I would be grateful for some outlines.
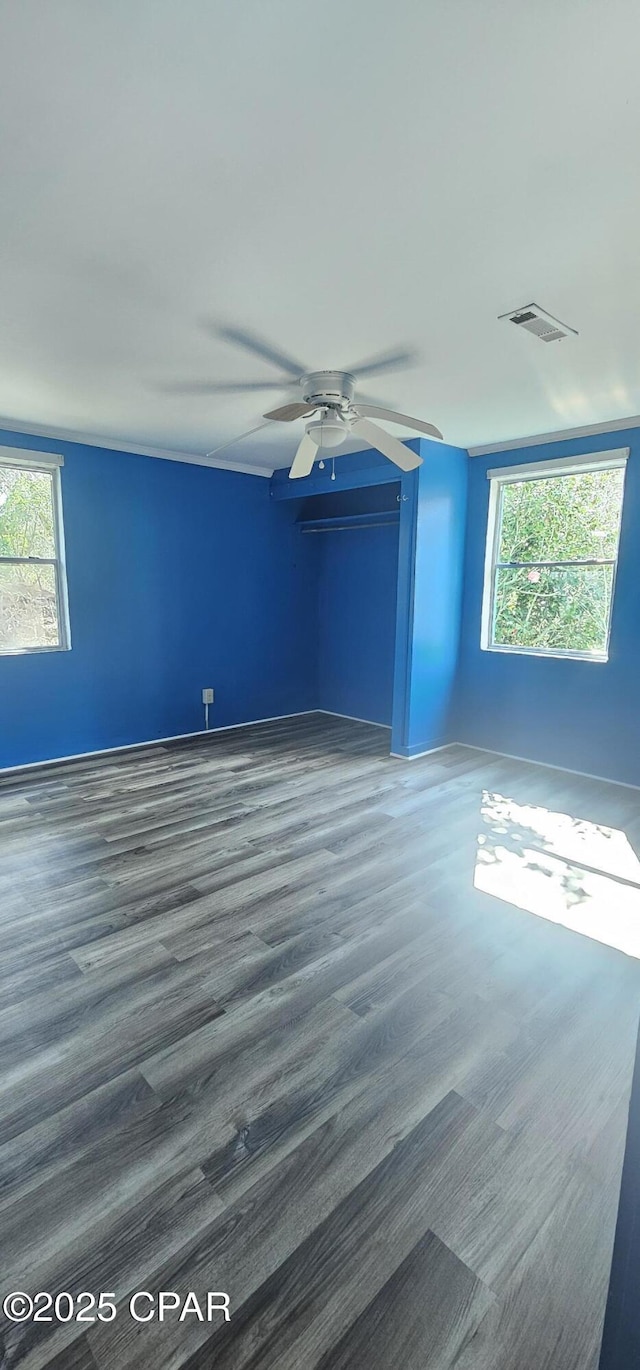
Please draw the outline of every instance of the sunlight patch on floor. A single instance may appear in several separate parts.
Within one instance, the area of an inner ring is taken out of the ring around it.
[[[483,892],[640,958],[640,860],[625,832],[533,805],[523,805],[500,794],[483,791],[481,806],[482,830],[479,835],[473,885]]]

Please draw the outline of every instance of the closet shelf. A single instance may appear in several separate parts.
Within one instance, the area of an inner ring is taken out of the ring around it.
[[[399,524],[399,510],[381,510],[362,513],[312,519],[300,519],[297,524],[301,531],[307,533],[320,533],[378,526],[395,525]]]

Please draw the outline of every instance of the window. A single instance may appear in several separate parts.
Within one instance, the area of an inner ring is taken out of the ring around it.
[[[606,661],[614,590],[627,448],[579,460],[572,458],[489,471],[490,501],[485,571],[481,645],[485,649]]]
[[[60,458],[46,454],[32,454],[28,457],[12,448],[0,448],[0,654],[67,649],[69,645],[68,623],[60,499]]]

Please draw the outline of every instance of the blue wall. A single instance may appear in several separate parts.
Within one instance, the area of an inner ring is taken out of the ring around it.
[[[464,742],[640,786],[640,430],[636,429],[509,451],[469,460],[469,509],[463,621],[454,736]],[[480,650],[480,622],[489,489],[486,471],[495,467],[609,450],[629,446],[618,568],[611,628],[609,662],[599,663],[490,652]]]
[[[311,535],[318,544],[317,700],[319,708],[360,718],[390,726],[392,716],[398,558],[398,524]]]
[[[314,629],[308,618],[310,550],[293,525],[292,508],[271,502],[267,479],[23,435],[0,432],[0,443],[26,449],[63,452],[62,482],[72,645],[69,652],[0,657],[0,767],[195,731],[203,726],[201,687],[214,686],[213,727],[312,707]]]
[[[0,431],[0,443],[30,450],[61,451],[66,459],[62,474],[72,640],[72,652],[0,657],[0,767],[195,731],[202,727],[201,687],[215,686],[214,726],[318,707],[389,722],[396,559],[398,567],[393,750],[409,756],[451,739],[640,785],[640,433],[639,429],[468,459],[463,451],[424,441],[420,445],[424,466],[403,478],[399,546],[396,528],[304,536],[295,526],[297,496],[328,488],[318,472],[294,492],[281,472],[270,482],[254,477]],[[489,467],[630,446],[609,662],[605,664],[482,652],[479,646]],[[345,457],[337,467],[345,487],[398,476],[371,452]],[[461,571],[466,574],[460,633]],[[469,487],[466,553],[464,543],[467,480]]]
[[[406,684],[405,714],[402,743],[397,741],[398,728],[394,728],[393,750],[405,755],[414,755],[454,739],[452,731],[452,711],[460,633],[467,491],[468,456],[464,450],[425,440],[419,443],[424,462],[417,472],[417,498],[415,506],[415,560],[413,568],[413,584],[410,590],[409,666]]]

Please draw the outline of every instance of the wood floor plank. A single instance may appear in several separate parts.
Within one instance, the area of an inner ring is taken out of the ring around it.
[[[110,1145],[132,1118],[160,1110],[161,1102],[139,1071],[132,1070],[122,1074],[91,1092],[0,1146],[0,1207],[12,1202],[31,1189],[51,1184],[54,1176],[97,1144]]]
[[[534,1365],[539,1370],[597,1370],[613,1243],[618,1183],[612,1187],[595,1182],[581,1170],[568,1182],[565,1191],[540,1227],[500,1297],[490,1309],[456,1363],[456,1370],[513,1370],[514,1365]]]
[[[229,1206],[204,1237],[158,1273],[159,1288],[186,1284],[201,1294],[209,1288],[229,1290],[233,1315],[230,1327],[240,1322],[243,1307],[255,1295],[256,1302],[247,1309],[246,1336],[251,1340],[256,1318],[272,1316],[286,1322],[284,1283],[279,1277],[286,1262],[288,1280],[295,1284],[296,1275],[312,1277],[312,1268],[295,1259],[304,1241],[312,1252],[315,1235],[349,1199],[355,1189],[380,1165],[393,1169],[392,1158],[405,1135],[415,1140],[407,1161],[407,1177],[414,1173],[414,1164],[427,1165],[447,1152],[468,1129],[474,1127],[479,1153],[487,1138],[477,1110],[451,1093],[437,1105],[423,1094],[417,1114],[404,1112],[397,1092],[395,1117],[380,1118],[379,1099],[361,1098],[314,1131],[277,1168],[249,1190],[238,1205]],[[88,1341],[101,1368],[117,1364],[120,1370],[169,1367],[180,1354],[186,1359],[209,1339],[207,1326],[151,1327],[143,1345],[128,1322],[123,1321],[92,1331]],[[273,1348],[273,1356],[293,1355],[291,1338]],[[239,1345],[226,1346],[227,1364],[233,1365]],[[280,1252],[273,1248],[273,1222],[280,1229]],[[384,1188],[375,1186],[384,1212]],[[330,1289],[332,1299],[338,1297],[338,1290]],[[322,1250],[332,1247],[329,1236]],[[377,1249],[367,1255],[375,1261]],[[277,1302],[271,1309],[271,1291]],[[313,1263],[313,1278],[319,1266]]]
[[[354,1321],[338,1343],[317,1362],[317,1370],[386,1370],[395,1365],[402,1365],[405,1370],[434,1370],[459,1363],[459,1358],[494,1302],[492,1293],[433,1233],[427,1232],[372,1301]]]
[[[137,1203],[125,1191],[105,1214],[96,1202],[91,1230],[76,1223],[71,1198],[67,1204],[68,1220],[64,1230],[64,1239],[43,1251],[38,1228],[24,1222],[23,1254],[17,1270],[15,1256],[11,1269],[19,1287],[63,1289],[75,1298],[83,1290],[113,1292],[116,1302],[130,1290],[142,1286],[144,1274],[151,1260],[162,1263],[209,1226],[223,1208],[201,1171],[194,1169],[170,1183],[158,1186],[154,1192],[153,1223],[149,1223],[148,1201]],[[80,1330],[75,1322],[55,1322],[51,1325],[30,1323],[16,1325],[5,1333],[6,1351],[10,1363],[19,1363],[30,1368],[48,1364],[51,1357],[75,1341]],[[14,1235],[8,1230],[9,1242]]]
[[[46,1370],[97,1370],[96,1363],[91,1352],[85,1335],[83,1334],[69,1346],[64,1347],[60,1353],[49,1359]]]
[[[429,1115],[370,1173],[241,1308],[234,1322],[221,1329],[206,1348],[218,1370],[271,1370],[277,1365],[284,1370],[296,1370],[299,1365],[318,1365],[371,1303],[381,1297],[385,1284],[390,1281],[427,1230],[431,1184],[443,1147],[454,1146],[469,1133],[477,1146],[477,1131],[482,1132],[482,1119],[474,1113],[465,1111],[456,1095],[450,1095]],[[449,1309],[449,1322],[456,1318],[457,1308]],[[480,1283],[468,1272],[469,1284]],[[486,1306],[493,1297],[487,1292]]]
[[[388,757],[388,731],[333,717],[310,714],[0,778],[0,1282],[3,1288],[115,1289],[119,1313],[114,1325],[0,1325],[6,1370],[209,1370],[210,1365],[271,1370],[406,1365],[433,1370],[595,1370],[615,1216],[640,997],[640,961],[609,946],[603,907],[640,909],[640,805],[633,791],[455,745],[409,763]],[[233,1321],[135,1324],[126,1311],[134,1289],[229,1290]],[[602,942],[555,923],[563,902]]]
[[[402,919],[394,919],[379,927],[365,930],[348,942],[343,941],[318,955],[312,963],[290,975],[283,981],[255,995],[216,1021],[213,1015],[210,1022],[190,1033],[188,1042],[182,1040],[149,1056],[144,1065],[145,1074],[154,1088],[162,1093],[173,1090],[177,1085],[196,1084],[202,1070],[208,1075],[217,1064],[230,1061],[254,1042],[264,1040],[269,1032],[287,1022],[292,1025],[315,1005],[332,996],[337,989],[353,980],[366,969],[397,949],[402,940],[411,941],[420,934],[421,918],[411,913]]]
[[[101,1018],[89,1015],[88,1025],[80,1024],[61,1039],[23,1055],[13,1048],[13,1064],[0,1083],[0,1143],[12,1137],[143,1060],[147,1055],[220,1016],[223,1011],[211,995],[205,970],[194,975],[187,994],[182,979],[168,987],[160,972],[143,980],[129,1009],[124,1012],[119,1008]]]

